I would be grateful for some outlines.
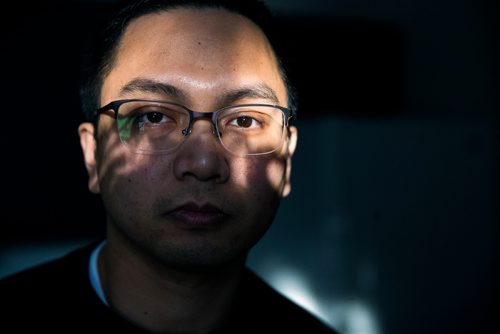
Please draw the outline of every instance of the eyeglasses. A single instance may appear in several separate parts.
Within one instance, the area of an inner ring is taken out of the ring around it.
[[[281,106],[264,104],[243,104],[225,107],[212,112],[196,112],[176,103],[156,100],[128,99],[114,101],[96,110],[96,118],[101,114],[106,114],[113,117],[116,121],[119,137],[122,143],[136,153],[169,153],[178,147],[187,137],[191,133],[193,124],[196,119],[209,119],[213,125],[214,131],[224,148],[230,152],[239,156],[260,155],[271,153],[282,146],[285,138],[289,121],[295,117],[295,111]]]

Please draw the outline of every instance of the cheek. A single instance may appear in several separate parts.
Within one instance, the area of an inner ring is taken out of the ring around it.
[[[286,161],[273,160],[268,166],[267,164],[266,172],[267,178],[275,191],[280,195],[282,193],[285,180]]]
[[[247,161],[237,168],[234,168],[234,181],[239,192],[233,197],[238,199],[242,209],[239,216],[240,224],[235,224],[238,228],[235,236],[230,239],[237,240],[242,243],[253,244],[261,238],[272,223],[277,211],[281,197],[284,171],[284,164],[277,160],[264,160],[260,158],[253,160]]]
[[[160,162],[158,156],[143,154],[132,153],[120,140],[113,128],[107,127],[103,127],[99,134],[96,160],[98,164],[98,173],[101,184],[108,184],[108,188],[114,188],[115,182],[127,182],[132,183],[149,181],[154,184],[154,180],[149,180],[156,174],[154,168],[160,165],[165,165],[164,161]]]
[[[125,194],[146,197],[155,193],[155,188],[160,187],[162,181],[165,182],[166,178],[165,171],[169,169],[165,164],[151,161],[152,157],[145,155],[140,155],[128,154],[117,157],[103,166],[102,171],[102,183],[106,184],[106,188],[112,192],[116,191],[120,194]]]
[[[160,185],[159,179],[165,179],[163,174],[169,168],[165,166],[165,162],[160,163],[153,161],[154,156],[148,155],[135,154],[131,152],[124,146],[121,143],[117,137],[112,134],[101,139],[101,143],[105,143],[98,152],[97,160],[98,168],[98,175],[101,193],[103,199],[108,206],[119,206],[121,210],[147,210],[149,205],[154,201],[153,195],[156,193],[155,188]],[[161,170],[154,170],[161,166]]]
[[[275,158],[270,159],[254,158],[243,159],[232,166],[233,179],[239,189],[243,189],[249,193],[251,193],[258,197],[257,200],[268,200],[275,196],[279,196],[282,190],[285,167],[284,163],[281,159]]]

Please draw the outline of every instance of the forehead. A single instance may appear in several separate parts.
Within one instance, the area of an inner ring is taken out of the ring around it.
[[[142,16],[133,20],[125,30],[120,43],[112,70],[104,82],[103,91],[115,90],[129,81],[138,77],[173,83],[181,86],[191,81],[202,88],[233,85],[256,84],[264,83],[277,91],[277,95],[286,95],[283,82],[275,55],[265,35],[257,25],[241,15],[218,9],[179,8]]]
[[[242,37],[254,38],[263,42],[267,39],[259,27],[245,16],[222,9],[210,8],[198,8],[182,7],[157,12],[140,16],[132,20],[124,31],[124,40],[139,34],[147,34],[148,38],[168,39],[173,41],[188,40],[192,38],[196,38],[200,39],[207,38],[212,42],[226,43],[229,42],[234,43]]]

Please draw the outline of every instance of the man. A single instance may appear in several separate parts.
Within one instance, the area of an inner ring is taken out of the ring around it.
[[[208,333],[332,333],[330,329],[315,318],[274,291],[245,267],[246,256],[272,223],[281,198],[290,192],[291,159],[297,142],[297,129],[288,123],[293,117],[290,94],[282,68],[264,30],[257,24],[266,14],[265,7],[254,1],[138,1],[122,11],[111,25],[107,48],[91,86],[83,91],[89,120],[78,128],[85,165],[89,175],[89,190],[101,195],[106,211],[106,240],[76,251],[56,261],[8,278],[1,283],[2,323],[16,326],[16,332],[28,328],[58,332],[65,331],[111,329],[117,332]]]

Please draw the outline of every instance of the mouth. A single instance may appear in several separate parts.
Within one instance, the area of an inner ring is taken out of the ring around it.
[[[181,223],[186,227],[191,228],[205,228],[214,227],[222,223],[228,216],[223,210],[211,204],[205,204],[201,205],[194,203],[188,203],[179,206],[172,210],[167,212],[166,215]]]

